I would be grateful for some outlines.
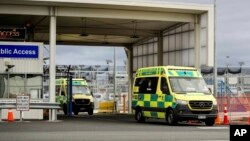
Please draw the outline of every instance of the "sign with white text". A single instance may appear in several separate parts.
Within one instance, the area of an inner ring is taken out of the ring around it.
[[[250,125],[230,125],[230,141],[248,141],[250,137]]]
[[[1,57],[6,58],[38,58],[39,52],[39,47],[36,45],[0,45],[0,59]]]
[[[16,100],[16,110],[19,111],[29,111],[30,101],[30,97],[27,95],[17,95]]]

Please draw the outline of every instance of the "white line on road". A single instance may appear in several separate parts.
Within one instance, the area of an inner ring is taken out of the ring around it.
[[[213,129],[211,130],[218,129],[229,129],[229,127],[198,127],[196,128],[203,129]]]

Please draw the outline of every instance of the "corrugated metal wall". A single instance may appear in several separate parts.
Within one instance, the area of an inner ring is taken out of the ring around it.
[[[38,59],[24,58],[9,58],[11,64],[16,66],[12,67],[9,72],[12,73],[43,73],[43,44],[41,43],[22,42],[0,42],[0,44],[9,45],[38,45],[39,47],[39,54]],[[4,59],[7,59],[5,58],[0,58],[0,73],[5,73],[5,69],[6,69],[4,62]]]
[[[188,66],[195,66],[195,42],[194,23],[185,23],[187,24],[177,25],[174,29],[163,31],[163,65],[167,65]],[[157,38],[153,38],[143,42],[135,44],[133,47],[133,71],[136,71],[138,68],[150,66],[158,66],[157,54],[158,56],[158,42]],[[207,14],[202,14],[200,20],[200,38],[201,48],[200,61],[201,65],[207,65],[208,60],[207,51]]]

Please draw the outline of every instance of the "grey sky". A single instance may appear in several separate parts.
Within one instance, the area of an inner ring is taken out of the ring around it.
[[[250,66],[250,48],[249,44],[250,38],[250,0],[216,0],[216,36],[217,58],[218,66],[225,66],[226,62],[233,66],[238,66],[239,61],[245,61],[246,66]],[[71,47],[65,47],[58,47],[57,56],[57,64],[82,64],[86,65],[93,64],[98,64],[102,65],[106,64],[106,59],[110,59],[113,60],[113,48],[94,47],[83,47],[85,48],[78,47],[74,47],[74,53]],[[126,60],[125,52],[123,48],[119,48],[117,51],[117,65],[124,65],[124,60]],[[181,2],[188,2],[199,3],[212,4],[215,0],[158,0],[158,1]],[[75,54],[75,50],[77,50],[78,54]],[[229,55],[229,58],[225,57]]]
[[[106,60],[114,60],[114,47],[105,47],[81,46],[58,46],[57,51],[57,64],[62,65],[70,65],[68,64],[77,65],[107,65]],[[118,47],[120,48],[116,48],[116,60],[117,66],[119,66],[124,65],[124,61],[126,61],[126,56],[125,51],[123,47]]]

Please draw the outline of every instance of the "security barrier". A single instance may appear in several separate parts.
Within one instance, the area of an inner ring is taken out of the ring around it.
[[[101,113],[109,113],[114,112],[115,108],[115,106],[114,101],[101,101],[103,102],[99,102],[99,108],[98,112]]]
[[[223,121],[225,107],[224,105],[227,105],[227,109],[229,124],[250,124],[249,122],[250,114],[250,96],[242,95],[236,95],[232,97],[232,95],[228,95],[230,96],[217,97],[217,101],[219,112],[219,117],[221,117],[221,121]]]

